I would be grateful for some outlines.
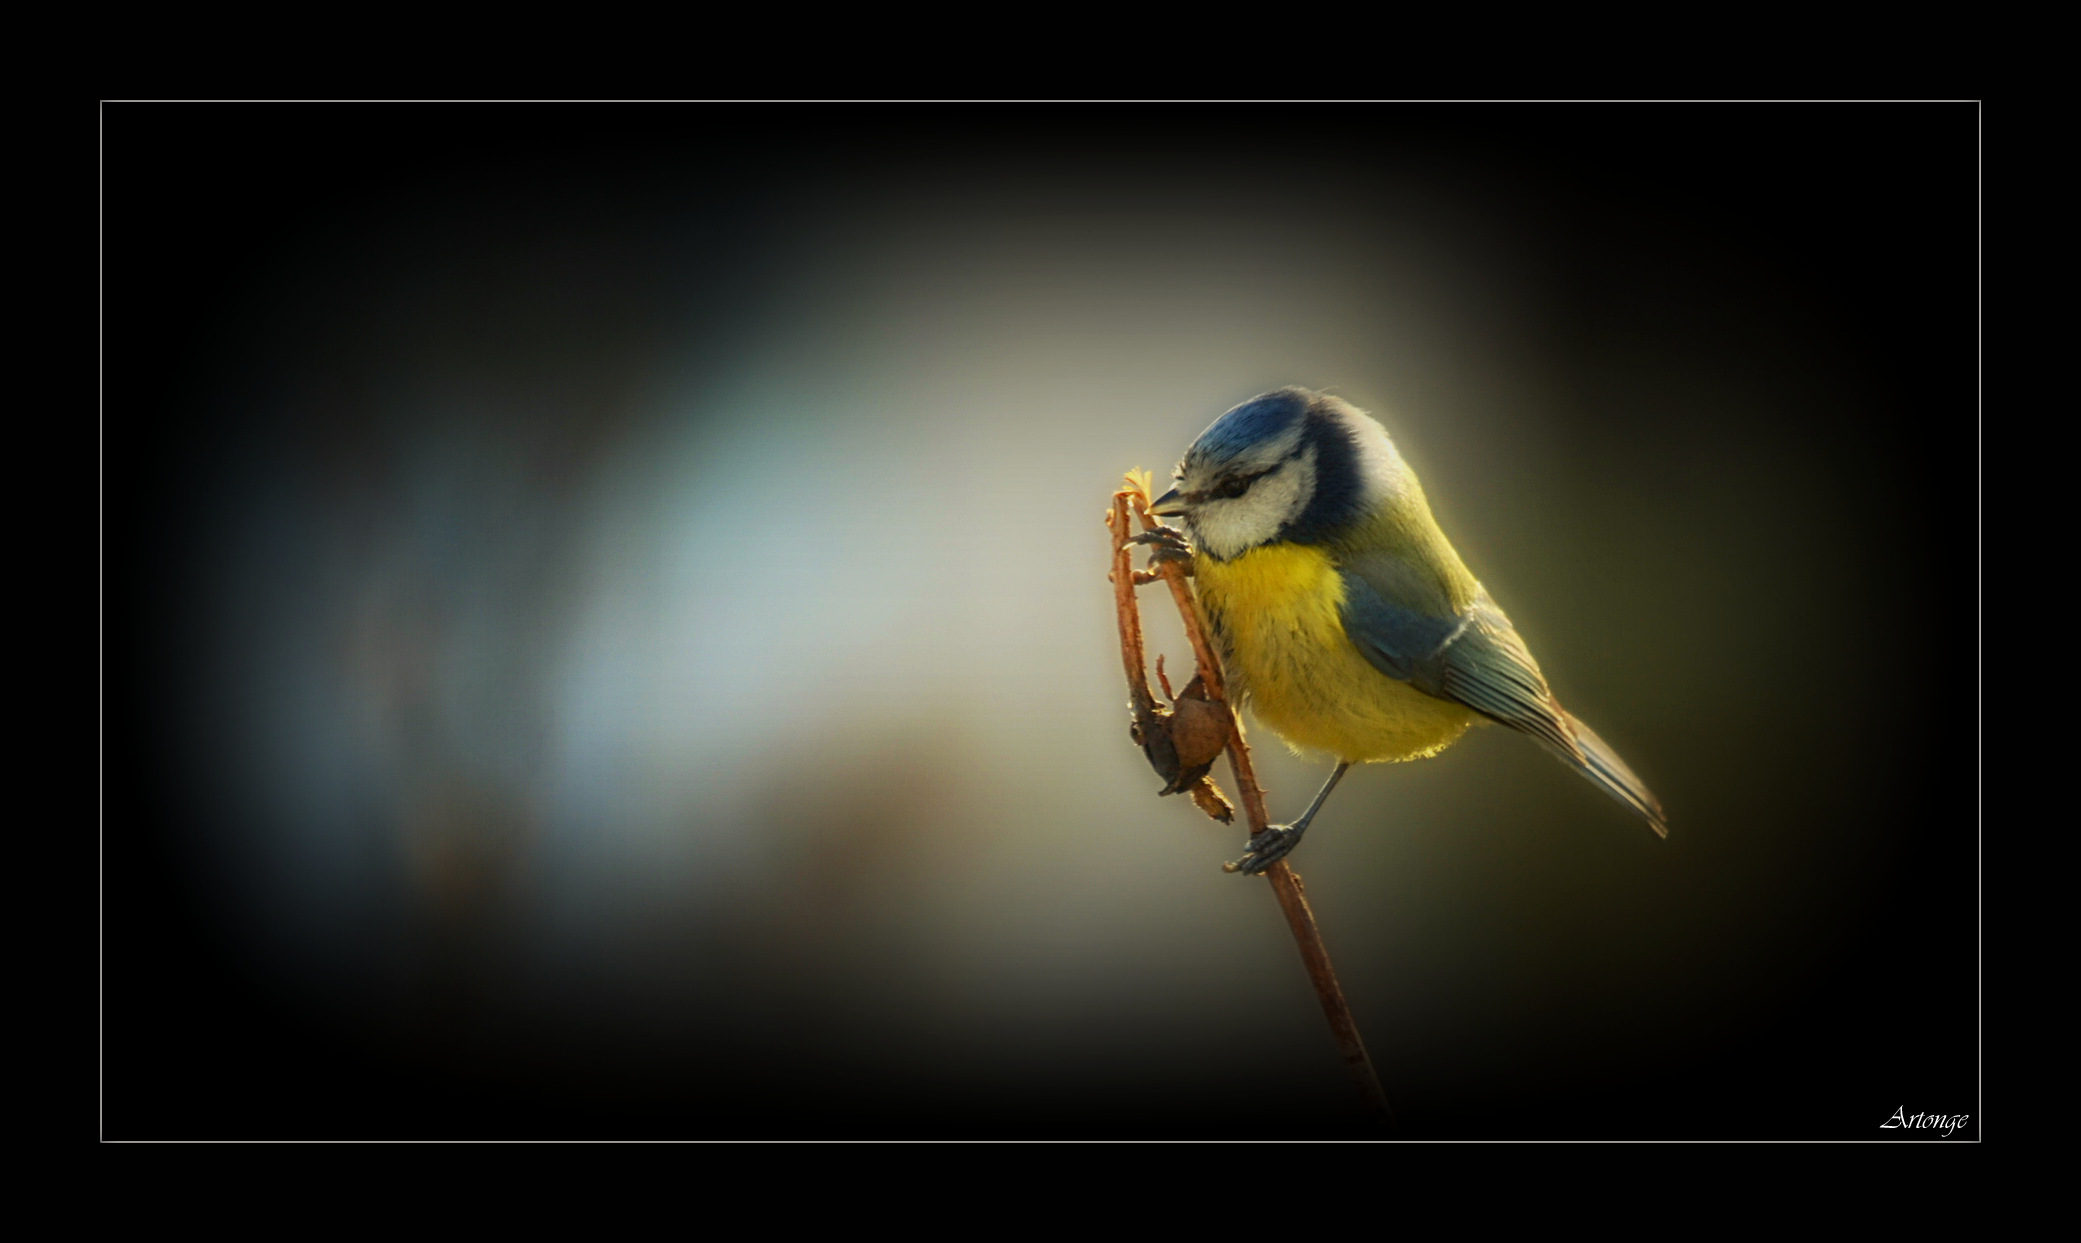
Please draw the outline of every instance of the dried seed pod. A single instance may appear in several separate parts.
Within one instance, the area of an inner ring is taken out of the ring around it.
[[[1184,769],[1201,768],[1210,765],[1224,750],[1229,740],[1231,725],[1230,712],[1225,705],[1208,697],[1202,678],[1196,676],[1178,697],[1168,728],[1180,767]]]
[[[1166,781],[1161,794],[1171,794],[1184,787],[1179,783],[1182,771],[1171,730],[1173,715],[1159,705],[1138,706],[1130,733],[1141,747],[1155,772]],[[1197,774],[1186,781],[1197,780]]]
[[[1203,779],[1227,744],[1232,725],[1226,706],[1207,697],[1201,679],[1196,677],[1176,699],[1174,711],[1153,703],[1137,714],[1134,734],[1158,775],[1165,779],[1164,796],[1188,790]]]

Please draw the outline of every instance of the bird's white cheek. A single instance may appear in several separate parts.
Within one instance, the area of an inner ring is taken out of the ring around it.
[[[1226,561],[1248,549],[1271,541],[1280,530],[1305,507],[1312,489],[1313,465],[1312,455],[1256,482],[1243,497],[1205,502],[1195,508],[1190,519],[1197,544],[1209,554]]]
[[[1240,502],[1254,511],[1254,517],[1268,527],[1262,538],[1269,540],[1282,526],[1301,515],[1313,493],[1315,470],[1314,454],[1312,449],[1307,455],[1292,462],[1277,472],[1260,480]]]
[[[1257,542],[1248,538],[1246,525],[1234,511],[1235,503],[1230,500],[1201,503],[1189,516],[1194,542],[1206,553],[1222,560],[1231,559]]]

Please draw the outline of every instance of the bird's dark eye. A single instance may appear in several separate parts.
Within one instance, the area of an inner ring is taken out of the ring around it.
[[[1233,476],[1222,480],[1213,486],[1207,494],[1210,499],[1231,499],[1243,495],[1255,480],[1271,472],[1263,471],[1244,476]]]

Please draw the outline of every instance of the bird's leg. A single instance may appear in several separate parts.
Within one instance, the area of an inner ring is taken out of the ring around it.
[[[1133,544],[1142,544],[1150,546],[1150,564],[1152,568],[1167,562],[1177,562],[1190,574],[1192,567],[1192,550],[1189,542],[1183,532],[1175,528],[1159,526],[1130,537],[1127,542]]]
[[[1337,766],[1301,817],[1290,826],[1272,825],[1251,837],[1247,844],[1250,851],[1243,858],[1225,865],[1224,870],[1254,875],[1262,872],[1274,862],[1286,856],[1298,845],[1304,832],[1351,764],[1347,760]]]

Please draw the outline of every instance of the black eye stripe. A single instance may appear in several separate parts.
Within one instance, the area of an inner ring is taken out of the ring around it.
[[[1271,473],[1276,467],[1241,476],[1235,476],[1219,481],[1206,494],[1211,499],[1229,499],[1243,495],[1255,481]]]

